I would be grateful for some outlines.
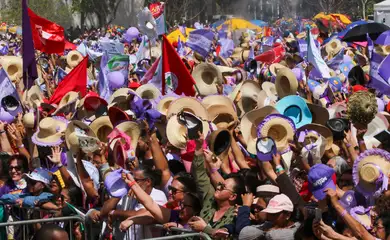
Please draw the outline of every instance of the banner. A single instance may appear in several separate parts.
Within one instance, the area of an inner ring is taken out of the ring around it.
[[[213,38],[214,40],[214,34],[212,31],[205,29],[198,29],[200,30],[195,30],[191,32],[190,32],[188,40],[185,44],[194,51],[200,54],[201,56],[206,57],[209,53],[211,49]]]
[[[119,55],[124,54],[124,45],[121,43],[117,41],[107,40],[109,39],[103,39],[105,40],[101,40],[100,43],[102,49],[104,53],[107,53],[109,59],[110,59],[115,55]]]
[[[384,94],[389,95],[390,95],[390,86],[386,79],[383,79],[381,75],[379,73],[379,69],[381,64],[384,60],[384,57],[374,51],[372,53],[371,63],[370,67],[370,71],[371,81],[369,82],[369,86]],[[383,69],[382,71],[382,75],[385,76],[387,75],[383,74]]]
[[[118,71],[120,71],[123,75],[124,76],[126,85],[127,85],[128,77],[128,70],[129,62],[130,60],[128,55],[115,55],[108,61],[107,65],[109,72]]]
[[[109,101],[108,100],[112,94],[111,90],[110,90],[108,82],[107,75],[109,72],[108,66],[107,65],[108,61],[108,57],[107,53],[104,53],[101,59],[100,67],[101,71],[99,71],[99,78],[98,87],[100,95],[100,97],[101,97],[107,101]]]
[[[307,59],[307,41],[303,39],[298,39],[298,47],[301,58],[306,59]]]
[[[22,112],[22,108],[21,106],[19,97],[16,90],[13,85],[6,72],[3,68],[0,71],[0,90],[1,88],[0,95],[0,99],[2,99],[0,107],[1,107],[1,113],[5,115],[9,114],[13,115],[11,117],[13,121],[13,116],[17,116],[18,113]],[[6,106],[2,105],[8,101],[3,101],[6,96],[12,96],[18,103],[17,107],[13,107],[6,110]]]

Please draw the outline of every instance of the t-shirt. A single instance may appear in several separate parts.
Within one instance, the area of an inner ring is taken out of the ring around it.
[[[127,232],[121,232],[119,228],[120,221],[117,221],[114,226],[114,230],[113,232],[115,239],[134,240],[149,238],[152,238],[152,229],[147,226],[138,225],[134,225],[129,228]],[[118,203],[116,209],[119,210],[133,210],[137,211],[143,209],[145,207],[134,198],[124,195]],[[161,191],[153,188],[150,195],[152,198],[158,205],[163,206],[167,201],[165,194]]]
[[[25,193],[26,186],[16,186],[16,184],[12,181],[8,181],[1,187],[0,188],[0,197],[6,194],[18,194]]]

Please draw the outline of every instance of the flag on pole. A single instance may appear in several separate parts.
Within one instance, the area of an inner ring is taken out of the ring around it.
[[[389,69],[390,63],[390,55],[388,55],[382,62],[379,66],[378,71],[379,75],[390,85],[390,67]]]
[[[200,30],[195,30],[191,32],[190,32],[188,40],[185,44],[194,51],[205,57],[209,54],[210,50],[211,50],[212,42],[214,39],[214,34],[211,30],[203,29],[198,29]]]
[[[32,31],[28,11],[27,0],[22,0],[22,16],[23,14],[22,21],[22,36],[23,58],[23,82],[26,89],[28,89],[32,86],[34,81],[38,76],[36,65],[35,53],[33,39]]]
[[[64,79],[60,82],[55,91],[51,97],[49,103],[52,104],[58,104],[61,100],[64,95],[71,91],[80,92],[82,98],[86,95],[87,91],[87,75],[88,57],[85,57],[70,73],[66,75]]]
[[[158,89],[162,92],[162,56],[160,56],[153,64],[150,69],[149,69],[141,80],[141,84],[145,84],[148,83],[152,84]]]
[[[387,75],[385,71],[386,63],[382,64],[384,61],[384,57],[374,51],[373,50],[370,65],[370,73],[371,81],[369,82],[369,86],[384,94],[389,95],[390,95],[390,85],[387,80],[389,79],[385,79],[381,76],[382,75],[386,77]],[[379,69],[381,65],[382,65],[381,70],[382,74],[381,75],[379,73]]]
[[[28,14],[30,18],[30,22],[32,31],[32,36],[34,43],[35,49],[39,50],[48,54],[52,54],[54,53],[61,54],[64,52],[65,46],[64,28],[61,26],[46,19],[41,17],[36,14],[30,9],[28,9]]]
[[[185,50],[183,42],[181,40],[180,36],[178,36],[178,40],[177,51],[180,57],[183,57],[185,54]]]
[[[339,69],[339,67],[344,61],[344,48],[342,48],[336,56],[335,56],[331,59],[327,61],[327,65],[332,69],[335,70]]]
[[[317,47],[313,37],[310,31],[308,31],[309,33],[308,39],[309,37],[308,44],[308,59],[307,59],[321,74],[322,78],[330,78],[330,70],[328,66],[326,64],[321,55],[319,48]]]
[[[184,94],[187,96],[195,96],[194,84],[195,86],[195,81],[189,72],[182,60],[173,47],[169,42],[165,35],[163,35],[162,58],[162,92],[163,94],[171,92],[174,92],[179,95]]]

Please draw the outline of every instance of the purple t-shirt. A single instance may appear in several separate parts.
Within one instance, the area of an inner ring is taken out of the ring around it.
[[[25,191],[25,189],[19,189],[15,184],[13,181],[8,181],[1,187],[0,188],[0,197],[4,195],[5,194],[17,194],[24,193]]]

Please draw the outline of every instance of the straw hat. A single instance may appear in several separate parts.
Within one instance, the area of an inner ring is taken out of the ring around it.
[[[22,121],[24,126],[27,128],[33,129],[36,128],[40,120],[40,116],[39,111],[37,108],[33,108],[35,109],[30,110],[30,112],[24,114],[23,117]]]
[[[71,91],[64,95],[64,96],[61,100],[56,111],[52,114],[55,115],[61,113],[67,113],[74,112],[74,114],[79,101],[79,93],[77,92]]]
[[[257,135],[257,127],[262,121],[265,117],[271,114],[275,114],[279,112],[273,107],[271,106],[265,106],[265,107],[258,109],[253,110],[245,114],[242,119],[240,125],[240,129],[242,133],[244,139],[247,144],[247,148],[248,152],[252,154],[256,154],[256,140],[258,136]]]
[[[63,141],[62,137],[64,132],[67,128],[68,122],[67,120],[61,117],[46,117],[39,122],[39,126],[38,131],[33,134],[32,139],[33,143],[34,143],[39,146],[56,146],[60,145]]]
[[[209,118],[208,120],[212,122],[219,128],[234,128],[238,120],[237,114],[235,110],[233,102],[228,97],[219,95],[213,95],[207,97],[203,99],[202,103],[205,107],[208,112]]]
[[[134,95],[139,97],[137,93],[131,89],[129,88],[119,88],[121,89],[117,89],[110,97],[108,101],[109,107],[114,106],[116,106],[120,108],[125,111],[129,109],[130,107],[130,101]]]
[[[231,136],[229,131],[225,129],[220,129],[215,131],[214,131],[208,136],[207,141],[211,151],[212,152],[217,156],[223,158],[228,154],[231,144]]]
[[[260,91],[261,93],[261,89],[258,83],[252,80],[246,80],[248,81],[244,81],[243,85],[242,85],[240,90],[241,94],[241,98],[238,102],[238,107],[240,108],[241,112],[240,116],[242,116],[246,113],[256,108],[258,103],[259,95]]]
[[[166,116],[167,113],[170,105],[173,101],[177,99],[177,97],[173,96],[166,96],[162,98],[157,105],[156,109],[163,115]]]
[[[277,101],[272,99],[274,98],[269,97],[265,91],[263,90],[261,90],[258,95],[257,106],[257,108],[262,108],[262,107],[270,105],[271,106],[275,106],[276,102]]]
[[[315,104],[307,103],[308,108],[309,106],[310,111],[312,114],[312,123],[315,123],[320,124],[325,126],[327,121],[331,118],[330,117],[328,110],[325,108]]]
[[[279,98],[282,98],[289,95],[295,95],[297,91],[298,87],[298,83],[297,79],[295,75],[291,70],[287,68],[283,68],[278,71],[275,84],[277,95],[278,93]]]
[[[305,137],[305,141],[310,139],[313,140],[312,142],[318,141],[317,140],[319,136],[311,132],[314,131],[319,134],[326,139],[327,143],[326,142],[325,150],[327,150],[331,148],[333,143],[333,135],[331,130],[323,125],[317,124],[311,123],[313,124],[307,124],[301,127],[296,131],[298,136],[300,132],[305,131],[307,132],[307,135]]]
[[[218,92],[216,85],[218,84],[222,84],[223,82],[223,77],[221,72],[217,66],[213,64],[209,63],[201,63],[195,67],[192,73],[192,75],[196,83],[196,85],[198,89],[201,96],[205,96],[215,94],[219,93]]]
[[[379,197],[386,188],[388,183],[387,179],[390,172],[390,153],[384,150],[376,148],[378,149],[373,149],[367,150],[360,154],[358,158],[355,161],[353,167],[353,179],[355,186],[358,191],[366,196],[370,196]]]
[[[386,56],[390,54],[390,45],[380,45],[380,47],[384,56],[385,54]]]
[[[334,38],[325,45],[325,50],[328,56],[333,56],[337,54],[343,47],[340,40],[336,38]]]
[[[246,49],[240,47],[236,47],[233,51],[231,58],[236,59],[234,60],[239,60],[241,64],[245,63],[248,59],[249,58],[250,50],[246,50]]]
[[[271,72],[272,76],[277,76],[277,74],[279,70],[287,68],[286,66],[279,63],[274,63],[270,65],[269,70]]]
[[[23,101],[29,104],[30,104],[30,106],[34,108],[42,106],[41,105],[41,104],[43,101],[41,90],[38,85],[33,85],[29,90],[24,92],[23,97]]]
[[[121,123],[115,127],[117,129],[123,132],[127,135],[131,137],[131,146],[135,149],[137,148],[138,140],[141,134],[141,131],[139,126],[136,122],[129,121]]]
[[[275,84],[271,82],[263,82],[262,86],[261,87],[266,93],[269,98],[273,101],[276,101],[277,99],[277,93]]]
[[[176,114],[174,114],[174,115],[170,117],[167,123],[166,128],[166,133],[168,141],[175,147],[179,149],[185,149],[187,144],[187,128],[179,122]],[[202,121],[203,135],[203,136],[207,137],[209,130],[209,125],[207,121]]]
[[[10,80],[14,83],[19,80],[23,75],[23,66],[22,68],[23,61],[21,57],[13,56],[3,56],[1,57],[0,58],[0,64],[7,73]],[[22,80],[21,83],[23,83]]]
[[[144,84],[146,85],[142,85],[138,88],[136,90],[137,95],[138,95],[143,99],[152,100],[157,99],[160,95],[161,97],[161,92],[152,84]]]
[[[96,139],[96,134],[93,132],[91,128],[82,122],[77,120],[74,120],[69,123],[66,129],[65,134],[65,142],[68,149],[74,154],[78,152],[80,147],[79,142],[79,136],[84,136],[95,137]]]
[[[263,119],[259,124],[257,128],[257,137],[271,137],[274,141],[279,152],[285,152],[285,150],[289,148],[289,141],[294,139],[295,130],[295,125],[291,119],[283,115],[279,114],[270,114]]]
[[[83,59],[83,57],[80,52],[79,52],[75,50],[71,50],[67,55],[66,60],[69,67],[72,68],[76,67]]]
[[[89,126],[90,127],[101,142],[108,142],[107,137],[111,132],[113,129],[113,127],[108,116],[103,116],[94,120]]]
[[[235,87],[231,93],[229,94],[229,98],[234,102],[238,100],[240,100],[236,98],[238,97],[242,86],[244,82],[242,82],[237,85]]]
[[[188,97],[183,97],[173,101],[170,105],[168,109],[167,116],[168,119],[174,115],[178,114],[179,112],[184,111],[189,112],[202,119],[203,120],[208,120],[209,118],[206,108],[202,105],[203,104],[194,98]]]

